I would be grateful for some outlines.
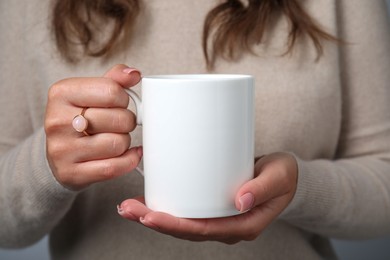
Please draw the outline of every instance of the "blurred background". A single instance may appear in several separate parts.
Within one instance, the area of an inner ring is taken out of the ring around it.
[[[390,260],[390,237],[383,237],[385,238],[363,241],[354,241],[332,240],[332,242],[340,259],[341,260]],[[8,250],[0,249],[0,260],[23,260],[28,259],[49,260],[48,243],[48,238],[44,237],[39,243],[27,248],[18,250]],[[386,0],[387,2],[389,15],[390,13],[390,0]],[[366,0],[371,1],[373,0]]]

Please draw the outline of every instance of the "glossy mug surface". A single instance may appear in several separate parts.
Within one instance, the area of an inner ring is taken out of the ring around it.
[[[136,104],[137,124],[142,125],[143,139],[145,191],[146,205],[152,210],[165,212],[177,217],[192,218],[209,218],[229,216],[239,214],[235,207],[234,199],[236,193],[242,184],[253,178],[254,160],[254,81],[252,76],[246,75],[199,74],[197,75],[167,75],[143,77],[142,82],[142,100],[131,90],[126,90]]]

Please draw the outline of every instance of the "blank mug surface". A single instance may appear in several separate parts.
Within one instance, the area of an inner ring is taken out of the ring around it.
[[[207,218],[228,216],[238,214],[234,202],[235,195],[241,185],[253,178],[254,158],[254,94],[253,77],[245,75],[221,75],[205,74],[203,75],[172,75],[144,77],[142,81],[142,100],[141,104],[143,133],[145,189],[146,205],[152,210],[165,212],[178,217],[193,218]]]

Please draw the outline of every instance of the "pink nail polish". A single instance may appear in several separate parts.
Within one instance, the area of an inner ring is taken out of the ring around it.
[[[128,67],[123,70],[123,72],[129,75],[132,82],[131,81],[130,85],[135,85],[139,83],[142,77],[142,75],[140,71],[134,68],[132,68]]]
[[[127,211],[123,209],[122,209],[120,205],[117,205],[117,210],[118,214],[125,218],[129,220],[133,220],[133,221],[137,219],[132,213]]]
[[[152,223],[153,222],[147,221],[144,217],[140,217],[140,220],[139,218],[140,223],[147,227],[154,229],[159,229],[159,227]]]
[[[240,209],[241,212],[244,212],[249,210],[253,207],[254,201],[254,197],[252,193],[246,193],[239,198],[239,202],[241,206]]]
[[[117,210],[118,214],[123,215],[124,214],[124,210],[119,206],[121,205],[117,205]]]
[[[122,71],[125,73],[129,75],[133,74],[134,75],[133,73],[139,73],[137,74],[141,75],[141,72],[138,70],[134,68],[129,67],[127,68],[126,68]]]
[[[146,221],[144,217],[140,217],[139,220],[140,223],[145,226],[148,227],[150,226],[150,223],[147,221]]]
[[[143,148],[144,147],[140,146],[137,148],[137,152],[140,158],[143,156]]]

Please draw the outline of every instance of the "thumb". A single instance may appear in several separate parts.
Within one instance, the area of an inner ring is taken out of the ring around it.
[[[255,178],[244,184],[237,193],[235,202],[236,208],[242,212],[249,210],[254,207],[258,206],[272,199],[279,198],[279,200],[283,205],[285,201],[289,202],[295,192],[297,176],[297,168],[295,159],[292,155],[285,153],[275,153],[270,155],[265,156],[258,160],[255,166]]]
[[[127,88],[131,87],[137,84],[141,79],[141,72],[137,69],[130,67],[127,66],[123,64],[118,64],[113,67],[104,74],[104,78],[109,78],[113,80],[122,86],[122,87]]]

